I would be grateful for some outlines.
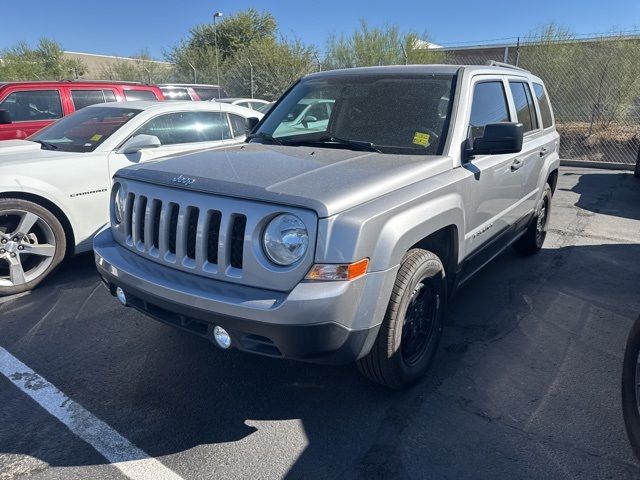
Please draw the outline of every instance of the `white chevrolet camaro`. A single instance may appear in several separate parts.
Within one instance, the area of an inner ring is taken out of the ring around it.
[[[263,117],[259,112],[230,104],[205,102],[127,102],[89,106],[60,120],[25,140],[0,141],[0,296],[25,291],[34,287],[54,269],[66,255],[91,250],[93,235],[108,221],[111,178],[117,170],[130,165],[188,151],[222,146],[242,142],[245,138],[245,119]]]

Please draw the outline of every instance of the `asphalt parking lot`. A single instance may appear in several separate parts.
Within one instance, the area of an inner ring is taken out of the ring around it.
[[[563,167],[554,201],[550,234],[543,250],[535,257],[521,258],[509,250],[460,291],[451,312],[436,363],[423,382],[406,392],[393,392],[368,384],[353,367],[326,367],[262,358],[233,351],[222,352],[204,340],[162,325],[118,304],[99,283],[90,254],[74,258],[34,293],[0,302],[0,346],[149,457],[184,479],[243,478],[638,478],[640,470],[626,439],[620,405],[619,388],[624,342],[633,320],[640,314],[640,183],[629,173]],[[0,373],[0,479],[88,479],[127,478],[123,473]],[[150,471],[137,478],[161,478]]]

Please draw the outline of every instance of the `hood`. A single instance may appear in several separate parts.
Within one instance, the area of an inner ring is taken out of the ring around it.
[[[118,171],[116,176],[190,190],[309,208],[315,211],[321,217],[330,216],[408,185],[451,169],[451,159],[447,157],[382,154],[375,152],[365,152],[336,148],[298,147],[250,143],[228,148],[202,151],[167,158],[162,161],[129,167]]]
[[[25,140],[5,140],[0,142],[0,167],[10,163],[18,163],[22,164],[37,160],[67,157],[71,154],[67,152],[59,152],[52,150],[42,150],[40,144]]]

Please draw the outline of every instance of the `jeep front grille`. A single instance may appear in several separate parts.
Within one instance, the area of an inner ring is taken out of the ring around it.
[[[130,193],[126,207],[124,229],[126,233],[126,243],[140,252],[174,263],[181,260],[185,264],[199,267],[206,270],[218,265],[221,246],[219,241],[222,216],[222,212],[211,208],[202,212],[198,206],[184,205],[173,202],[164,202],[159,199],[149,199],[145,196]],[[230,214],[230,234],[228,240],[228,265],[240,271],[243,267],[243,254],[247,219],[245,215],[234,212]]]
[[[317,229],[317,216],[309,210],[239,198],[210,194],[179,188],[171,188],[142,182],[115,180],[125,185],[127,193],[123,222],[112,221],[112,230],[114,238],[119,244],[135,254],[167,267],[218,280],[280,291],[288,291],[303,279],[313,262],[313,249],[298,263],[290,267],[279,267],[267,259],[261,247],[262,232],[271,219],[284,212],[293,213],[303,220],[309,231],[310,244],[314,245]]]

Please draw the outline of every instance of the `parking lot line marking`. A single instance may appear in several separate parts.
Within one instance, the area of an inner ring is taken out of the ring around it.
[[[133,444],[104,422],[95,416],[8,352],[0,346],[0,373],[52,415],[60,421],[72,432],[90,445],[126,476],[135,480],[184,480],[180,476],[157,460],[149,455]]]

